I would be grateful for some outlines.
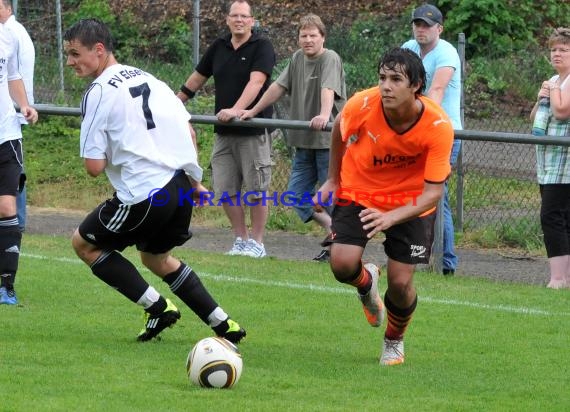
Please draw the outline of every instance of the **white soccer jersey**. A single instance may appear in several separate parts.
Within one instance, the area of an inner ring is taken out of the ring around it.
[[[13,44],[14,40],[11,33],[0,23],[0,144],[10,140],[19,139],[22,137],[20,125],[9,91],[8,82],[13,80],[22,79],[17,68],[17,60],[14,55],[14,51]]]
[[[167,85],[153,76],[137,68],[120,64],[116,64],[107,68],[90,86],[83,98],[81,109],[83,118],[81,127],[80,150],[81,157],[92,159],[106,159],[107,163],[105,171],[119,198],[123,203],[134,204],[143,200],[169,182],[176,170],[183,170],[196,181],[201,181],[203,171],[198,164],[197,155],[191,136],[188,123],[190,116],[181,102]]]
[[[30,105],[34,105],[33,84],[34,78],[35,50],[34,45],[28,33],[23,25],[17,21],[14,15],[11,15],[4,24],[4,27],[12,33],[15,40],[14,45],[14,53],[17,58],[18,64],[18,70],[23,80],[26,91],[27,98]],[[22,114],[18,114],[21,124],[27,124],[27,122]]]

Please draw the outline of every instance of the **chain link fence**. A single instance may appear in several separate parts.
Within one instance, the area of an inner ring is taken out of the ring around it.
[[[457,169],[450,181],[450,194],[452,206],[456,212],[456,226],[467,233],[472,232],[489,233],[500,238],[503,244],[512,241],[520,247],[520,239],[528,239],[529,244],[538,245],[542,244],[539,220],[540,199],[535,177],[535,157],[533,145],[471,141],[464,141],[462,157]],[[36,77],[35,81],[36,99],[38,103],[79,106],[78,97],[85,86],[84,81],[78,82],[69,70],[60,71],[61,58],[58,32],[57,0],[20,0],[17,4],[18,18],[27,28],[36,46]],[[465,87],[465,129],[507,132],[526,134],[530,133],[530,121],[528,116],[535,101],[511,97],[507,83],[497,89],[496,85],[488,84],[488,94]],[[283,137],[287,130],[277,130],[273,136],[274,148],[273,191],[286,191],[290,167],[291,150],[285,143]],[[158,64],[162,78],[169,77],[172,89],[177,89],[193,68],[190,37],[188,61],[177,65],[162,64],[149,56],[147,61],[135,63],[153,73]],[[192,10],[192,1],[158,0],[152,4],[157,8],[171,6],[174,2],[189,14]],[[521,76],[517,69],[520,60],[502,61],[505,71],[511,71],[511,76]],[[190,111],[201,114],[213,114],[213,106],[204,107],[193,103],[188,106]],[[532,90],[537,90],[543,79],[534,74],[524,80]],[[276,108],[276,117],[287,119],[286,102],[280,102]],[[535,58],[540,59],[547,57],[546,48],[527,52]],[[271,27],[265,27],[265,33],[277,45],[282,39],[272,37]],[[467,76],[473,76],[468,60],[465,65]],[[211,126],[198,125],[198,131]],[[206,92],[211,90],[211,84],[206,84]],[[494,61],[490,51],[489,61]],[[343,50],[336,50],[342,57]],[[283,67],[282,61],[277,67]]]
[[[456,230],[471,233],[475,232],[487,239],[480,239],[487,244],[495,241],[499,244],[535,248],[542,245],[542,234],[540,226],[540,196],[536,180],[535,157],[535,146],[527,144],[490,142],[486,141],[463,141],[462,160],[450,182],[450,200],[455,210]],[[524,100],[512,97],[507,84],[503,90],[488,97],[485,106],[479,113],[476,109],[480,104],[478,95],[465,90],[465,115],[464,128],[470,130],[529,134],[531,128],[530,115],[535,99]],[[528,94],[535,96],[543,79],[539,73],[528,73],[524,81],[532,91]],[[515,66],[518,62],[514,59],[505,64],[504,71],[514,76],[519,75]],[[528,51],[536,59],[546,58],[548,51],[545,49]],[[488,57],[490,61],[494,59],[491,51]],[[467,77],[471,74],[468,68]],[[458,181],[461,186],[458,192]],[[470,62],[466,62],[467,69]]]

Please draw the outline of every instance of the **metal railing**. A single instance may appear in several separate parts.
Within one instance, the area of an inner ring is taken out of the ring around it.
[[[529,134],[501,132],[494,132],[475,130],[455,130],[455,136],[457,139],[466,140],[526,144],[542,144],[547,145],[570,146],[570,138],[562,136],[543,136],[539,137]],[[292,129],[309,129],[310,121],[274,119],[266,119],[256,118],[245,120],[236,119],[228,123],[220,122],[215,115],[192,115],[192,123],[215,125],[230,125],[242,127],[266,127]],[[34,106],[39,114],[56,115],[81,116],[80,108],[59,106],[44,104],[35,104]],[[324,130],[328,131],[332,130],[332,122],[329,122]]]
[[[514,144],[542,144],[547,145],[570,146],[570,138],[557,136],[543,136],[539,137],[527,134],[500,132],[492,132],[476,130],[455,130],[455,137],[462,140]],[[192,115],[191,123],[211,125],[231,125],[243,127],[264,127],[280,129],[309,129],[310,122],[306,121],[275,119],[264,119],[256,118],[243,121],[236,119],[228,123],[222,123],[213,115]],[[438,212],[434,231],[435,235],[432,256],[431,270],[439,274],[442,270],[443,246],[443,198],[438,206]],[[462,177],[464,173],[462,161],[462,155],[460,154],[456,170],[458,176],[456,190],[456,214],[457,226],[461,232],[463,225],[462,219],[464,206],[462,201],[464,188]],[[49,115],[81,116],[80,108],[40,104],[34,105],[39,113]],[[331,131],[333,122],[329,122],[324,130]]]

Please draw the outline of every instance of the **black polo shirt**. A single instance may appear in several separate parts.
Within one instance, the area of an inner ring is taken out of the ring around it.
[[[235,51],[231,43],[231,34],[215,40],[213,44],[208,48],[196,67],[196,71],[206,77],[213,76],[215,85],[215,112],[218,113],[222,109],[231,108],[240,97],[250,79],[250,72],[259,71],[267,74],[267,78],[257,97],[248,109],[255,105],[270,85],[272,72],[276,59],[273,47],[269,40],[254,33],[248,40]],[[215,126],[214,131],[220,134],[236,134],[243,135],[264,134],[264,129],[245,127]],[[263,118],[272,118],[273,109],[271,105],[256,116]]]

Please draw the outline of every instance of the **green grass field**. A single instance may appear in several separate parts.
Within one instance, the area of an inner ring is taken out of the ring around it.
[[[249,331],[247,339],[239,346],[244,360],[244,372],[237,386],[230,390],[203,389],[190,385],[185,372],[186,357],[195,342],[212,332],[159,281],[148,272],[142,272],[150,282],[179,306],[183,318],[171,329],[164,331],[162,340],[139,344],[135,338],[142,325],[142,310],[101,282],[75,257],[66,237],[25,235],[16,288],[22,304],[16,307],[0,306],[0,411],[407,411],[570,411],[570,290],[555,291],[540,287],[461,277],[445,278],[424,272],[415,275],[420,302],[406,339],[406,364],[393,367],[379,367],[378,360],[383,328],[369,328],[352,288],[335,282],[327,265],[269,259],[258,260],[178,249],[177,254],[193,267],[222,306]],[[131,249],[126,255],[137,258]]]

